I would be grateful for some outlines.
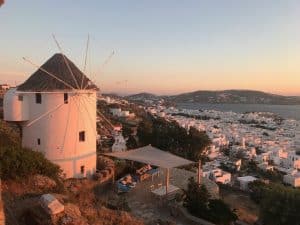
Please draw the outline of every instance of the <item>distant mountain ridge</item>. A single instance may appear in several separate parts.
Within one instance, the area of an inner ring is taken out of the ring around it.
[[[158,100],[163,99],[170,102],[177,103],[200,103],[223,104],[268,104],[291,105],[300,105],[300,96],[285,96],[267,93],[266,92],[249,90],[232,90],[214,91],[210,91],[201,90],[192,92],[175,95],[165,96],[161,96],[148,93],[143,93],[131,95],[126,97],[128,100],[137,101],[150,100],[154,101]]]
[[[143,92],[141,93],[135,94],[127,96],[125,97],[128,99],[133,101],[137,101],[152,100],[158,100],[163,98],[167,96],[159,96],[154,94]]]

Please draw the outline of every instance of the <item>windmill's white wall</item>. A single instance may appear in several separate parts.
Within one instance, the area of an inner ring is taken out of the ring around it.
[[[26,93],[22,94],[28,99],[29,115],[29,120],[23,124],[23,129],[22,146],[43,152],[48,159],[61,166],[67,177],[83,177],[93,173],[96,169],[96,92],[90,92],[82,91],[79,93],[76,89],[76,93],[69,93],[68,104],[64,104],[64,92],[58,93],[42,93],[42,103],[37,105],[35,98],[35,93]],[[79,142],[79,131],[85,131],[85,142]],[[79,173],[82,165],[86,168],[84,174]],[[41,118],[34,122],[35,118]],[[40,145],[38,145],[38,139],[40,139]]]
[[[16,92],[16,88],[11,88],[5,93],[3,102],[4,114],[4,120],[9,121],[13,121],[18,122],[25,121],[29,119],[28,99],[26,96],[25,96]],[[21,102],[19,99],[19,94],[20,95],[24,98]]]

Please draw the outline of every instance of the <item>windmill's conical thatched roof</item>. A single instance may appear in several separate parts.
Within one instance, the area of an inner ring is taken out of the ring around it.
[[[71,90],[72,88],[76,89],[80,89],[81,87],[87,89],[93,89],[98,90],[97,86],[91,82],[89,78],[84,75],[76,66],[76,65],[65,56],[66,61],[67,61],[74,76],[74,79],[65,62],[62,54],[55,54],[42,65],[41,68],[47,71],[55,76],[65,82],[61,82],[40,69],[35,72],[22,84],[16,89],[19,91],[33,91],[35,92],[52,91]],[[79,88],[77,86],[76,81],[78,84]],[[67,83],[68,85],[64,84]]]

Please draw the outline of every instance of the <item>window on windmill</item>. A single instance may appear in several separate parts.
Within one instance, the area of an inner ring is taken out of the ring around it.
[[[79,140],[80,142],[84,142],[85,140],[85,131],[80,131],[79,134]]]
[[[81,174],[84,174],[85,168],[85,166],[81,166],[80,169]]]
[[[37,144],[40,145],[41,143],[40,138],[37,139]]]
[[[23,95],[18,95],[18,101],[23,101]]]
[[[42,102],[42,97],[41,93],[37,93],[35,94],[36,100],[36,104],[41,104]]]
[[[68,104],[68,93],[64,93],[64,103],[67,104]]]

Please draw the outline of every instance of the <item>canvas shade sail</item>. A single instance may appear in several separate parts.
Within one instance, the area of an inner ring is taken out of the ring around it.
[[[167,169],[186,165],[195,163],[195,162],[188,160],[172,154],[166,151],[161,150],[150,145],[132,150],[119,152],[107,153],[103,155],[105,155],[121,159],[132,160],[130,161],[135,161]]]

